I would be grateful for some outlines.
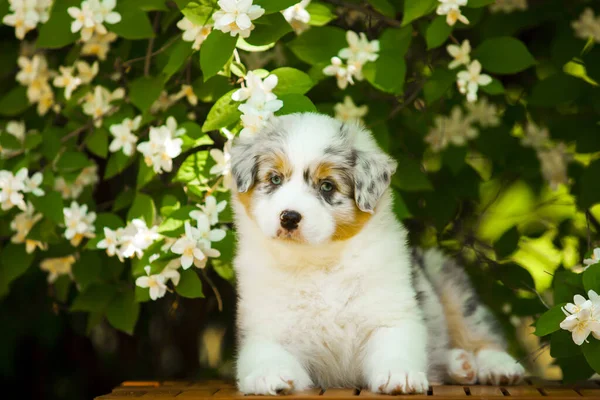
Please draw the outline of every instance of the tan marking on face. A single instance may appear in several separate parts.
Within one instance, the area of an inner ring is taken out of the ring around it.
[[[458,348],[475,353],[484,349],[496,349],[501,350],[499,346],[491,339],[482,335],[478,335],[469,328],[464,316],[460,301],[452,291],[452,289],[447,287],[442,287],[440,295],[440,299],[444,310],[450,336],[450,339],[452,348]]]
[[[371,218],[372,214],[364,212],[359,209],[355,204],[353,217],[349,218],[348,217],[336,219],[336,230],[332,236],[332,240],[337,241],[342,241],[347,240],[353,237],[361,231],[364,226]]]
[[[253,220],[252,211],[251,213],[252,206],[251,208],[253,194],[254,192],[254,188],[252,187],[245,192],[243,193],[237,193],[237,197],[240,202],[244,207],[249,218]]]
[[[263,182],[268,182],[272,174],[275,173],[279,174],[281,177],[289,179],[292,175],[293,169],[288,159],[284,154],[280,152],[275,153],[266,155],[261,158],[259,170],[259,180]]]
[[[346,196],[350,196],[353,191],[352,187],[348,186],[348,178],[349,172],[342,167],[330,162],[325,161],[318,164],[314,170],[311,170],[311,180],[316,188],[324,180],[330,180],[335,185],[335,189],[343,195]]]

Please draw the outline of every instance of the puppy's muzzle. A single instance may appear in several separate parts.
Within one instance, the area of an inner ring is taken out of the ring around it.
[[[301,214],[296,211],[290,210],[284,210],[280,216],[280,221],[281,227],[289,231],[293,231],[293,230],[297,229],[298,225],[302,218]]]

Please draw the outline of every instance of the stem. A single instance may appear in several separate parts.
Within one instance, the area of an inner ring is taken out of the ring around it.
[[[218,304],[218,308],[221,313],[223,310],[223,304],[221,296],[217,288],[214,283],[210,278],[207,273],[205,269],[201,269],[203,276],[213,291],[215,295]]]
[[[167,49],[178,40],[181,35],[182,34],[178,34],[171,39],[155,52],[151,53],[150,57],[153,57],[161,53]],[[132,59],[127,61],[122,64],[122,67],[127,67],[134,63],[139,61],[146,60],[147,56],[143,56],[145,57],[140,57]]]
[[[158,11],[155,15],[153,23],[153,31],[154,35],[150,38],[148,43],[147,50],[145,58],[144,72],[144,76],[149,76],[150,68],[150,64],[152,56],[152,52],[156,36],[156,32],[158,28],[158,25],[160,21],[160,14]]]
[[[341,0],[323,0],[323,2],[338,6],[344,7],[350,9],[361,11],[374,16],[383,21],[387,24],[391,26],[398,27],[402,26],[401,22],[393,18],[388,17],[380,13],[375,10],[370,6],[365,6],[357,4],[351,3]]]

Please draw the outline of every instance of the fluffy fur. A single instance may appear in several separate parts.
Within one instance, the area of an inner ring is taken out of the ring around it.
[[[504,344],[487,309],[480,304],[463,270],[436,251],[412,251],[407,247],[406,231],[393,215],[391,194],[388,187],[397,163],[378,148],[370,133],[357,125],[343,124],[329,117],[316,114],[294,114],[277,118],[265,129],[254,137],[237,139],[232,150],[232,169],[236,188],[233,201],[239,240],[235,263],[239,296],[238,319],[239,348],[237,374],[239,389],[246,394],[274,394],[313,387],[364,387],[380,393],[420,393],[427,390],[430,381],[444,380],[459,383],[515,383],[523,376],[523,368],[504,351]],[[282,211],[295,211],[302,216],[297,226],[287,230],[281,220]]]

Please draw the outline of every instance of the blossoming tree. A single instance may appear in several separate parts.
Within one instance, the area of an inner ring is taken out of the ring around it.
[[[530,317],[568,379],[585,378],[600,368],[600,249],[594,249],[600,228],[599,92],[600,72],[600,3],[581,0],[407,0],[1,0],[0,118],[0,295],[8,296],[15,281],[25,274],[46,274],[55,300],[73,312],[88,312],[90,327],[105,318],[113,327],[133,335],[142,303],[172,296],[205,297],[204,286],[216,291],[209,273],[232,282],[234,236],[228,193],[231,183],[229,152],[234,137],[255,135],[272,116],[318,110],[345,121],[359,120],[372,131],[380,145],[400,163],[392,183],[396,215],[407,223],[414,245],[440,246],[463,260],[481,289],[481,295],[507,324]]]

